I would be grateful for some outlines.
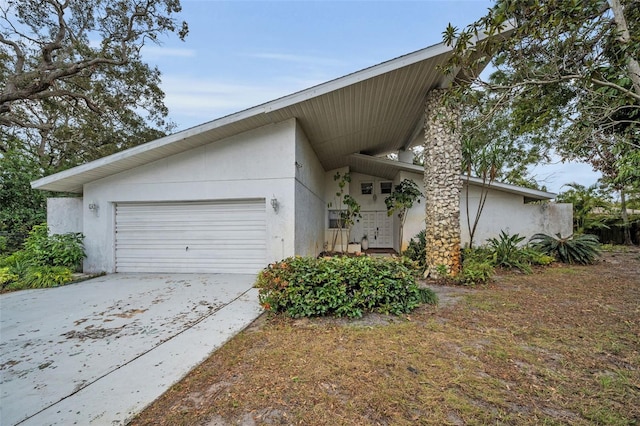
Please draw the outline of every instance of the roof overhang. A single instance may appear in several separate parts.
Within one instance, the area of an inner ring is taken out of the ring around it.
[[[294,118],[298,120],[325,170],[346,166],[350,154],[361,152],[373,155],[378,155],[409,147],[422,127],[425,97],[431,89],[448,87],[456,78],[455,74],[445,75],[439,69],[451,56],[452,48],[440,43],[348,75],[234,114],[176,133],[32,182],[32,188],[61,192],[82,193],[85,184],[201,146],[270,124]],[[506,37],[511,29],[500,35]]]
[[[423,166],[377,157],[360,154],[353,154],[349,156],[349,163],[350,171],[379,177],[391,180],[401,171],[419,174],[423,174],[425,170]],[[554,199],[557,194],[494,181],[489,183],[480,178],[461,175],[461,180],[471,186],[486,187],[504,192],[522,196],[528,201],[540,201]]]

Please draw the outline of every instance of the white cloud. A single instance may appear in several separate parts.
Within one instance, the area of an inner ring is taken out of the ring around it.
[[[187,128],[279,98],[314,85],[316,81],[306,81],[298,79],[270,81],[259,84],[231,83],[214,79],[198,78],[187,75],[164,75],[161,86],[166,95],[165,102],[170,112],[169,118],[178,124],[178,128]]]
[[[261,53],[253,53],[242,55],[244,56],[252,58],[272,60],[306,65],[337,66],[341,66],[345,65],[345,62],[338,59],[314,56],[292,54],[269,52],[263,52]]]
[[[558,161],[553,163],[544,165],[538,165],[531,169],[532,174],[541,185],[545,185],[548,191],[558,193],[566,191],[568,187],[562,187],[569,183],[576,182],[587,187],[595,183],[601,176],[600,172],[595,172],[590,164],[572,161],[563,162]]]
[[[154,59],[164,57],[195,57],[197,52],[193,49],[169,48],[161,46],[153,45],[145,45],[142,50],[143,56],[147,59]]]

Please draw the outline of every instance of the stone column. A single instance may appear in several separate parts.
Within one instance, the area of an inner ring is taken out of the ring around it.
[[[461,266],[460,193],[462,185],[461,178],[461,151],[460,114],[458,109],[449,105],[443,106],[444,89],[434,89],[427,95],[425,118],[424,175],[426,206],[426,260],[428,267],[424,276],[439,277],[446,267],[446,274],[453,277],[459,273]]]

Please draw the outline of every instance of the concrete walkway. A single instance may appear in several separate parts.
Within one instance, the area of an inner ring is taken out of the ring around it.
[[[257,289],[251,289],[256,275],[221,274],[217,275],[193,274],[114,274],[59,288],[25,291],[0,295],[0,425],[66,425],[70,424],[113,425],[124,424],[228,340],[252,322],[262,311],[257,301]]]

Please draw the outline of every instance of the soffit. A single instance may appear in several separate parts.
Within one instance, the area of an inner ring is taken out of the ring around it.
[[[447,87],[455,76],[445,76],[437,68],[449,58],[451,49],[443,44],[438,44],[293,94],[162,138],[38,180],[31,184],[35,188],[53,191],[82,193],[84,184],[194,148],[270,124],[294,118],[298,120],[325,170],[329,170],[348,165],[348,154],[359,153],[376,155],[397,150],[410,144],[423,117],[424,101],[428,92],[434,88]]]

